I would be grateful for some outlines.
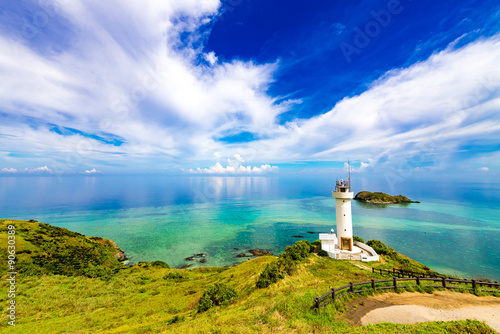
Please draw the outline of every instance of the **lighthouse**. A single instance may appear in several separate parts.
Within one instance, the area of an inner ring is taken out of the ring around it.
[[[336,187],[335,191],[332,191],[332,195],[335,199],[336,205],[336,218],[338,239],[338,243],[340,250],[349,251],[353,251],[353,238],[352,225],[351,202],[353,198],[353,193],[350,186],[350,175],[347,181],[341,179],[340,181],[336,181]]]
[[[342,179],[336,181],[335,187],[335,191],[332,191],[332,195],[335,199],[337,236],[332,228],[330,233],[319,233],[319,239],[321,242],[321,249],[327,252],[329,257],[334,259],[347,260],[372,261],[379,261],[379,256],[371,247],[359,241],[354,242],[353,237],[352,217],[351,208],[351,201],[355,195],[351,190],[350,163],[348,161],[349,175],[347,180]]]

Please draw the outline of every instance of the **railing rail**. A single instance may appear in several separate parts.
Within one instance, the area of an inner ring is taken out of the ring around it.
[[[315,305],[316,309],[323,307],[336,300],[346,295],[371,291],[387,289],[398,289],[398,282],[402,282],[415,281],[415,285],[400,285],[401,288],[412,287],[427,287],[453,289],[460,289],[473,290],[478,289],[483,292],[500,292],[500,283],[498,282],[462,279],[458,279],[442,277],[416,277],[402,278],[393,277],[392,279],[380,280],[376,280],[372,279],[371,281],[355,283],[351,282],[347,285],[337,288],[333,288],[327,293],[320,297],[315,297]],[[440,285],[426,285],[422,283],[426,281],[431,281],[434,283],[438,282]],[[471,287],[463,286],[452,286],[453,283],[458,284],[471,284]],[[355,290],[354,287],[368,285],[369,288]],[[482,286],[487,286],[491,288],[496,287],[497,289],[493,290],[481,289]],[[391,281],[392,285],[387,286],[377,286],[377,284],[388,283]],[[332,297],[322,303],[321,302],[330,296]]]

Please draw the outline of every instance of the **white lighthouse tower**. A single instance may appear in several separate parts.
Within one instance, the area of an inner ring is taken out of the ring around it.
[[[349,251],[353,251],[353,239],[352,224],[351,203],[351,199],[353,199],[353,192],[351,191],[350,180],[350,170],[349,172],[349,177],[347,181],[344,180],[336,181],[336,190],[332,191],[332,195],[335,199],[336,203],[336,218],[338,239],[338,243],[340,250]],[[348,168],[350,169],[350,163]]]
[[[351,190],[350,169],[350,164],[348,161],[349,175],[347,180],[336,181],[335,191],[332,191],[332,195],[335,199],[336,205],[336,220],[338,237],[331,228],[331,233],[320,233],[319,238],[321,242],[321,249],[327,252],[329,257],[336,259],[340,259],[366,261],[379,261],[379,256],[373,249],[365,244],[358,241],[354,242],[353,237],[353,233],[351,207],[351,201],[354,196]]]

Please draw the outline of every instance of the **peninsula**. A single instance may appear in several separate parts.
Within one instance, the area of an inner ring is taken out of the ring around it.
[[[387,204],[410,203],[421,203],[418,201],[412,201],[407,197],[402,195],[392,196],[382,192],[374,192],[362,191],[357,193],[353,200],[356,200],[362,202],[376,204]]]

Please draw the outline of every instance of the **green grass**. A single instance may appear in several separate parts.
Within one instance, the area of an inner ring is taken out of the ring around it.
[[[230,268],[207,267],[191,270],[166,268],[161,264],[143,263],[117,270],[107,279],[60,275],[50,273],[36,276],[19,275],[18,286],[16,327],[5,329],[6,317],[2,315],[0,331],[12,333],[235,333],[270,333],[274,332],[319,333],[494,333],[489,327],[477,321],[435,322],[410,325],[383,324],[355,327],[348,324],[343,311],[348,298],[336,302],[318,311],[314,309],[314,298],[327,292],[332,286],[337,287],[353,282],[367,281],[383,277],[357,267],[348,261],[336,261],[311,255],[297,265],[295,272],[263,289],[256,288],[257,278],[267,265],[278,259],[272,256],[259,257]],[[226,303],[213,307],[202,313],[198,312],[198,301],[208,287],[220,283],[236,291],[236,296]],[[7,299],[5,283],[0,292],[0,303],[6,304]]]

